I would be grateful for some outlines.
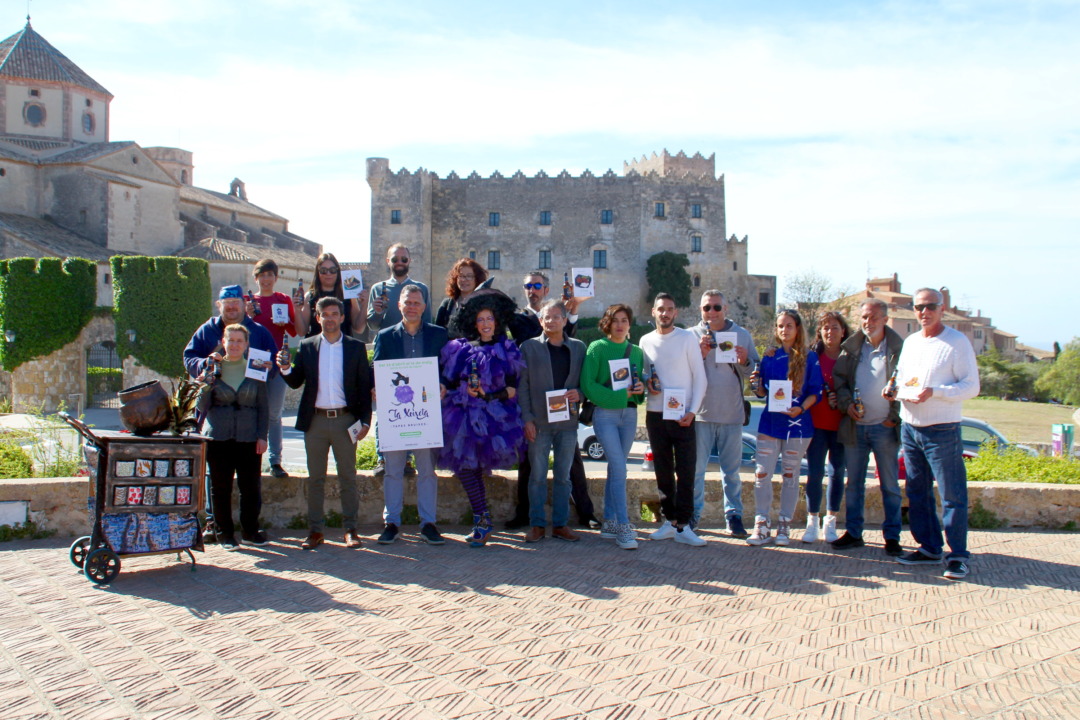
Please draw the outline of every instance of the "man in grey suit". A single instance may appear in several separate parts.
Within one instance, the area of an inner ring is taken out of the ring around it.
[[[567,323],[567,308],[561,301],[548,301],[540,307],[538,315],[543,335],[521,343],[521,353],[527,369],[519,382],[518,395],[525,427],[531,471],[529,482],[529,519],[531,527],[526,536],[526,542],[537,542],[545,538],[546,530],[545,503],[547,492],[548,454],[554,449],[552,504],[552,537],[572,543],[580,538],[567,527],[571,487],[570,467],[577,450],[576,428],[578,423],[577,412],[571,411],[569,420],[552,422],[548,417],[549,407],[547,392],[566,389],[565,403],[572,408],[579,405],[582,399],[579,384],[586,349],[584,343],[565,335],[564,330]]]
[[[343,333],[344,309],[342,301],[333,297],[322,297],[315,308],[323,332],[302,341],[295,362],[290,366],[287,350],[278,352],[277,363],[286,382],[292,388],[303,388],[295,427],[304,433],[308,472],[307,493],[309,535],[302,545],[302,549],[314,549],[323,543],[324,489],[329,450],[333,451],[340,485],[345,531],[344,542],[348,548],[359,548],[361,542],[356,530],[359,502],[356,484],[356,442],[367,434],[371,420],[371,387],[370,372],[364,343]],[[349,430],[354,426],[355,436]]]
[[[437,479],[434,468],[438,448],[424,449],[385,451],[384,498],[384,529],[377,541],[381,544],[391,544],[397,539],[400,529],[404,490],[404,472],[407,454],[411,451],[416,460],[417,476],[417,506],[421,521],[420,536],[423,541],[435,545],[442,545],[445,541],[436,527]],[[375,341],[373,361],[394,360],[439,356],[448,339],[446,328],[422,321],[426,308],[424,293],[417,285],[408,284],[401,289],[399,303],[402,321],[379,332]]]

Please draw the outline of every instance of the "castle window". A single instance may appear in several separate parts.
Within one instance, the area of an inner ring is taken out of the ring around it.
[[[6,174],[6,169],[4,168],[0,168],[0,177],[4,177]]]
[[[88,98],[84,100],[85,104],[85,107],[92,107],[92,101]]]
[[[30,89],[29,92],[29,96],[34,97],[40,97],[40,90],[36,89]]]
[[[473,260],[475,260],[477,254],[476,250],[475,250],[470,249],[468,253],[468,257]]]
[[[766,306],[770,305],[770,293],[767,291],[759,292],[759,305]]]
[[[665,218],[665,203],[661,202],[655,203],[654,216],[657,218]]]
[[[500,224],[500,212],[489,212],[489,220],[488,225],[491,227],[498,227]]]
[[[703,217],[702,212],[702,208],[701,204],[691,204],[691,217],[695,219],[699,219]]]
[[[501,253],[497,250],[488,250],[487,270],[497,270],[501,269]]]
[[[26,123],[33,127],[39,127],[45,124],[46,118],[46,110],[44,106],[39,103],[34,102],[30,102],[25,105],[23,112],[24,119]]]
[[[398,208],[390,211],[390,224],[401,224],[401,212]]]
[[[550,226],[552,223],[551,211],[541,211],[539,214],[539,225],[544,226]]]
[[[87,112],[82,115],[82,128],[85,134],[93,134],[96,126],[94,115],[91,113]]]
[[[188,177],[187,170],[181,170],[181,183],[186,185],[188,182]]]
[[[539,251],[538,266],[539,269],[550,269],[552,266],[551,250],[545,249]]]
[[[693,285],[695,288],[700,287],[701,282],[701,278],[700,275],[696,274],[693,277]]]
[[[738,271],[738,263],[737,261],[733,261],[733,271]]]
[[[600,223],[608,225],[613,224],[613,211],[609,209],[605,210],[602,210],[601,213]]]
[[[691,252],[695,253],[699,253],[703,252],[702,246],[703,244],[701,235],[691,235]]]
[[[593,252],[593,268],[598,269],[607,268],[607,250],[599,249],[595,249]]]

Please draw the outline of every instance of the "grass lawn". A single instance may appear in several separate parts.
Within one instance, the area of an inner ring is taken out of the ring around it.
[[[1012,442],[1051,442],[1051,425],[1059,423],[1074,423],[1073,414],[1074,408],[1044,403],[1003,401],[992,399],[977,398],[963,403],[963,415],[988,422]]]

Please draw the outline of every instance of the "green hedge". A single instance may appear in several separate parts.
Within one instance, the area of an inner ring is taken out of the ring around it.
[[[1080,484],[1080,461],[1071,458],[1046,456],[1031,456],[1019,449],[1014,447],[998,450],[996,443],[988,442],[982,446],[978,455],[966,461],[967,477],[970,482],[992,481],[1007,482],[1022,482],[1060,484]]]
[[[88,395],[93,396],[94,394],[108,392],[118,392],[123,389],[123,371],[119,368],[113,368],[95,367],[87,366],[87,387]]]
[[[183,350],[198,327],[210,317],[212,312],[209,264],[202,259],[167,257],[118,257],[111,258],[113,280],[117,352],[122,357],[130,355],[150,369],[167,376],[182,376],[184,372],[182,360]],[[133,345],[128,338],[128,330],[135,330],[136,339]]]
[[[41,258],[17,258],[0,261],[0,364],[9,371],[28,361],[51,354],[76,339],[92,317],[96,299],[96,263],[80,258]],[[6,341],[6,332],[15,332],[15,341],[11,344]]]

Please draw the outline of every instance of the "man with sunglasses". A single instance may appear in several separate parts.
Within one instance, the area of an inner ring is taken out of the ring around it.
[[[748,536],[742,521],[742,487],[739,472],[742,459],[742,431],[744,420],[744,382],[760,359],[749,332],[726,317],[728,305],[720,290],[710,289],[703,293],[701,301],[701,322],[691,329],[698,337],[705,368],[707,388],[695,425],[697,447],[691,528],[697,528],[703,511],[705,495],[705,475],[712,449],[716,448],[723,478],[726,530],[731,537],[744,538]],[[732,332],[737,334],[735,347],[737,363],[715,363],[715,332]]]
[[[399,243],[391,246],[387,251],[386,263],[390,272],[389,279],[376,283],[371,287],[368,306],[368,326],[374,334],[382,328],[392,327],[403,321],[399,306],[401,291],[404,286],[413,285],[421,289],[425,305],[425,309],[421,321],[426,324],[431,322],[429,291],[426,285],[409,277],[411,257],[409,250],[405,245]]]
[[[944,577],[953,581],[967,577],[970,554],[967,547],[968,513],[966,475],[962,453],[960,425],[963,401],[977,396],[980,388],[977,362],[971,343],[962,333],[943,324],[945,310],[942,293],[923,287],[914,294],[914,309],[922,330],[906,338],[898,363],[898,380],[901,387],[907,385],[919,388],[915,398],[901,397],[902,443],[907,474],[905,491],[908,497],[910,529],[919,549],[897,558],[901,564],[941,566],[943,555],[942,527],[949,546]],[[933,485],[935,477],[942,496],[942,518],[939,522]]]

